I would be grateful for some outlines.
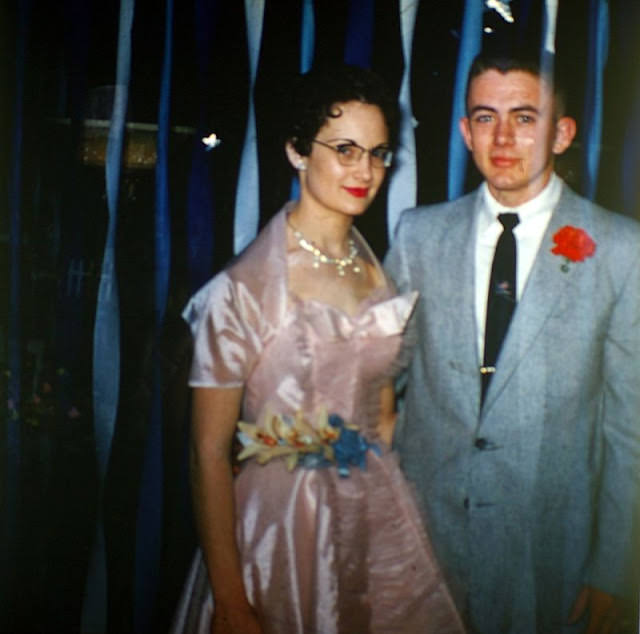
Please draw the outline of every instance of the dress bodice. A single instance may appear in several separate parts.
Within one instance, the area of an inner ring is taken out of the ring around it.
[[[402,335],[417,298],[416,292],[397,296],[391,283],[380,270],[383,283],[362,300],[354,314],[349,314],[332,304],[311,298],[301,299],[289,291],[287,284],[287,270],[298,253],[287,253],[285,248],[286,206],[244,253],[200,291],[184,312],[195,333],[196,360],[190,378],[190,385],[226,387],[244,385],[242,418],[246,421],[259,422],[263,413],[290,414],[300,411],[312,420],[319,408],[338,414],[346,421],[359,427],[366,433],[373,434],[379,403],[379,389],[384,381],[395,374],[402,345]],[[361,251],[379,268],[377,261],[357,232],[355,236]]]

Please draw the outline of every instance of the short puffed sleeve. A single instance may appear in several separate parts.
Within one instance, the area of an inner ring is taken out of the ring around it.
[[[222,272],[213,279],[194,295],[183,312],[183,317],[190,327],[194,337],[194,354],[188,384],[193,387],[239,387],[244,383],[262,347],[260,337],[262,312],[256,299],[242,283],[232,280],[226,272]]]

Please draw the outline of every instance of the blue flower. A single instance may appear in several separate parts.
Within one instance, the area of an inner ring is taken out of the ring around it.
[[[361,436],[358,430],[346,426],[344,421],[339,415],[331,414],[328,419],[330,425],[341,430],[339,438],[335,441],[332,444],[339,474],[342,477],[348,477],[350,472],[350,466],[356,466],[363,470],[366,470],[366,453],[368,449],[373,450],[377,455],[381,454],[379,447],[373,443],[369,443],[365,438]]]

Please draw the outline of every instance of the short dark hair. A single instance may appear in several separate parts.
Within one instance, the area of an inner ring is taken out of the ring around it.
[[[394,144],[398,122],[398,109],[397,100],[389,91],[381,77],[370,69],[349,65],[316,68],[297,78],[294,84],[285,125],[285,140],[291,142],[296,151],[301,155],[306,156],[310,154],[312,141],[320,129],[325,125],[329,118],[339,117],[343,112],[335,108],[336,104],[355,101],[380,107],[389,133],[390,146]]]
[[[556,118],[564,117],[566,105],[565,93],[554,69],[554,58],[552,54],[544,53],[540,56],[534,57],[514,57],[490,55],[480,53],[473,60],[468,75],[465,94],[465,106],[468,110],[468,101],[471,85],[474,79],[488,71],[493,70],[501,74],[518,71],[528,73],[546,82],[551,89],[554,97],[554,114]]]

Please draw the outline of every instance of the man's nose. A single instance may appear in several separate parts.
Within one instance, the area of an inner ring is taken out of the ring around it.
[[[494,132],[494,138],[496,144],[501,145],[508,144],[512,142],[514,137],[514,131],[512,123],[508,120],[499,119],[496,124]]]

